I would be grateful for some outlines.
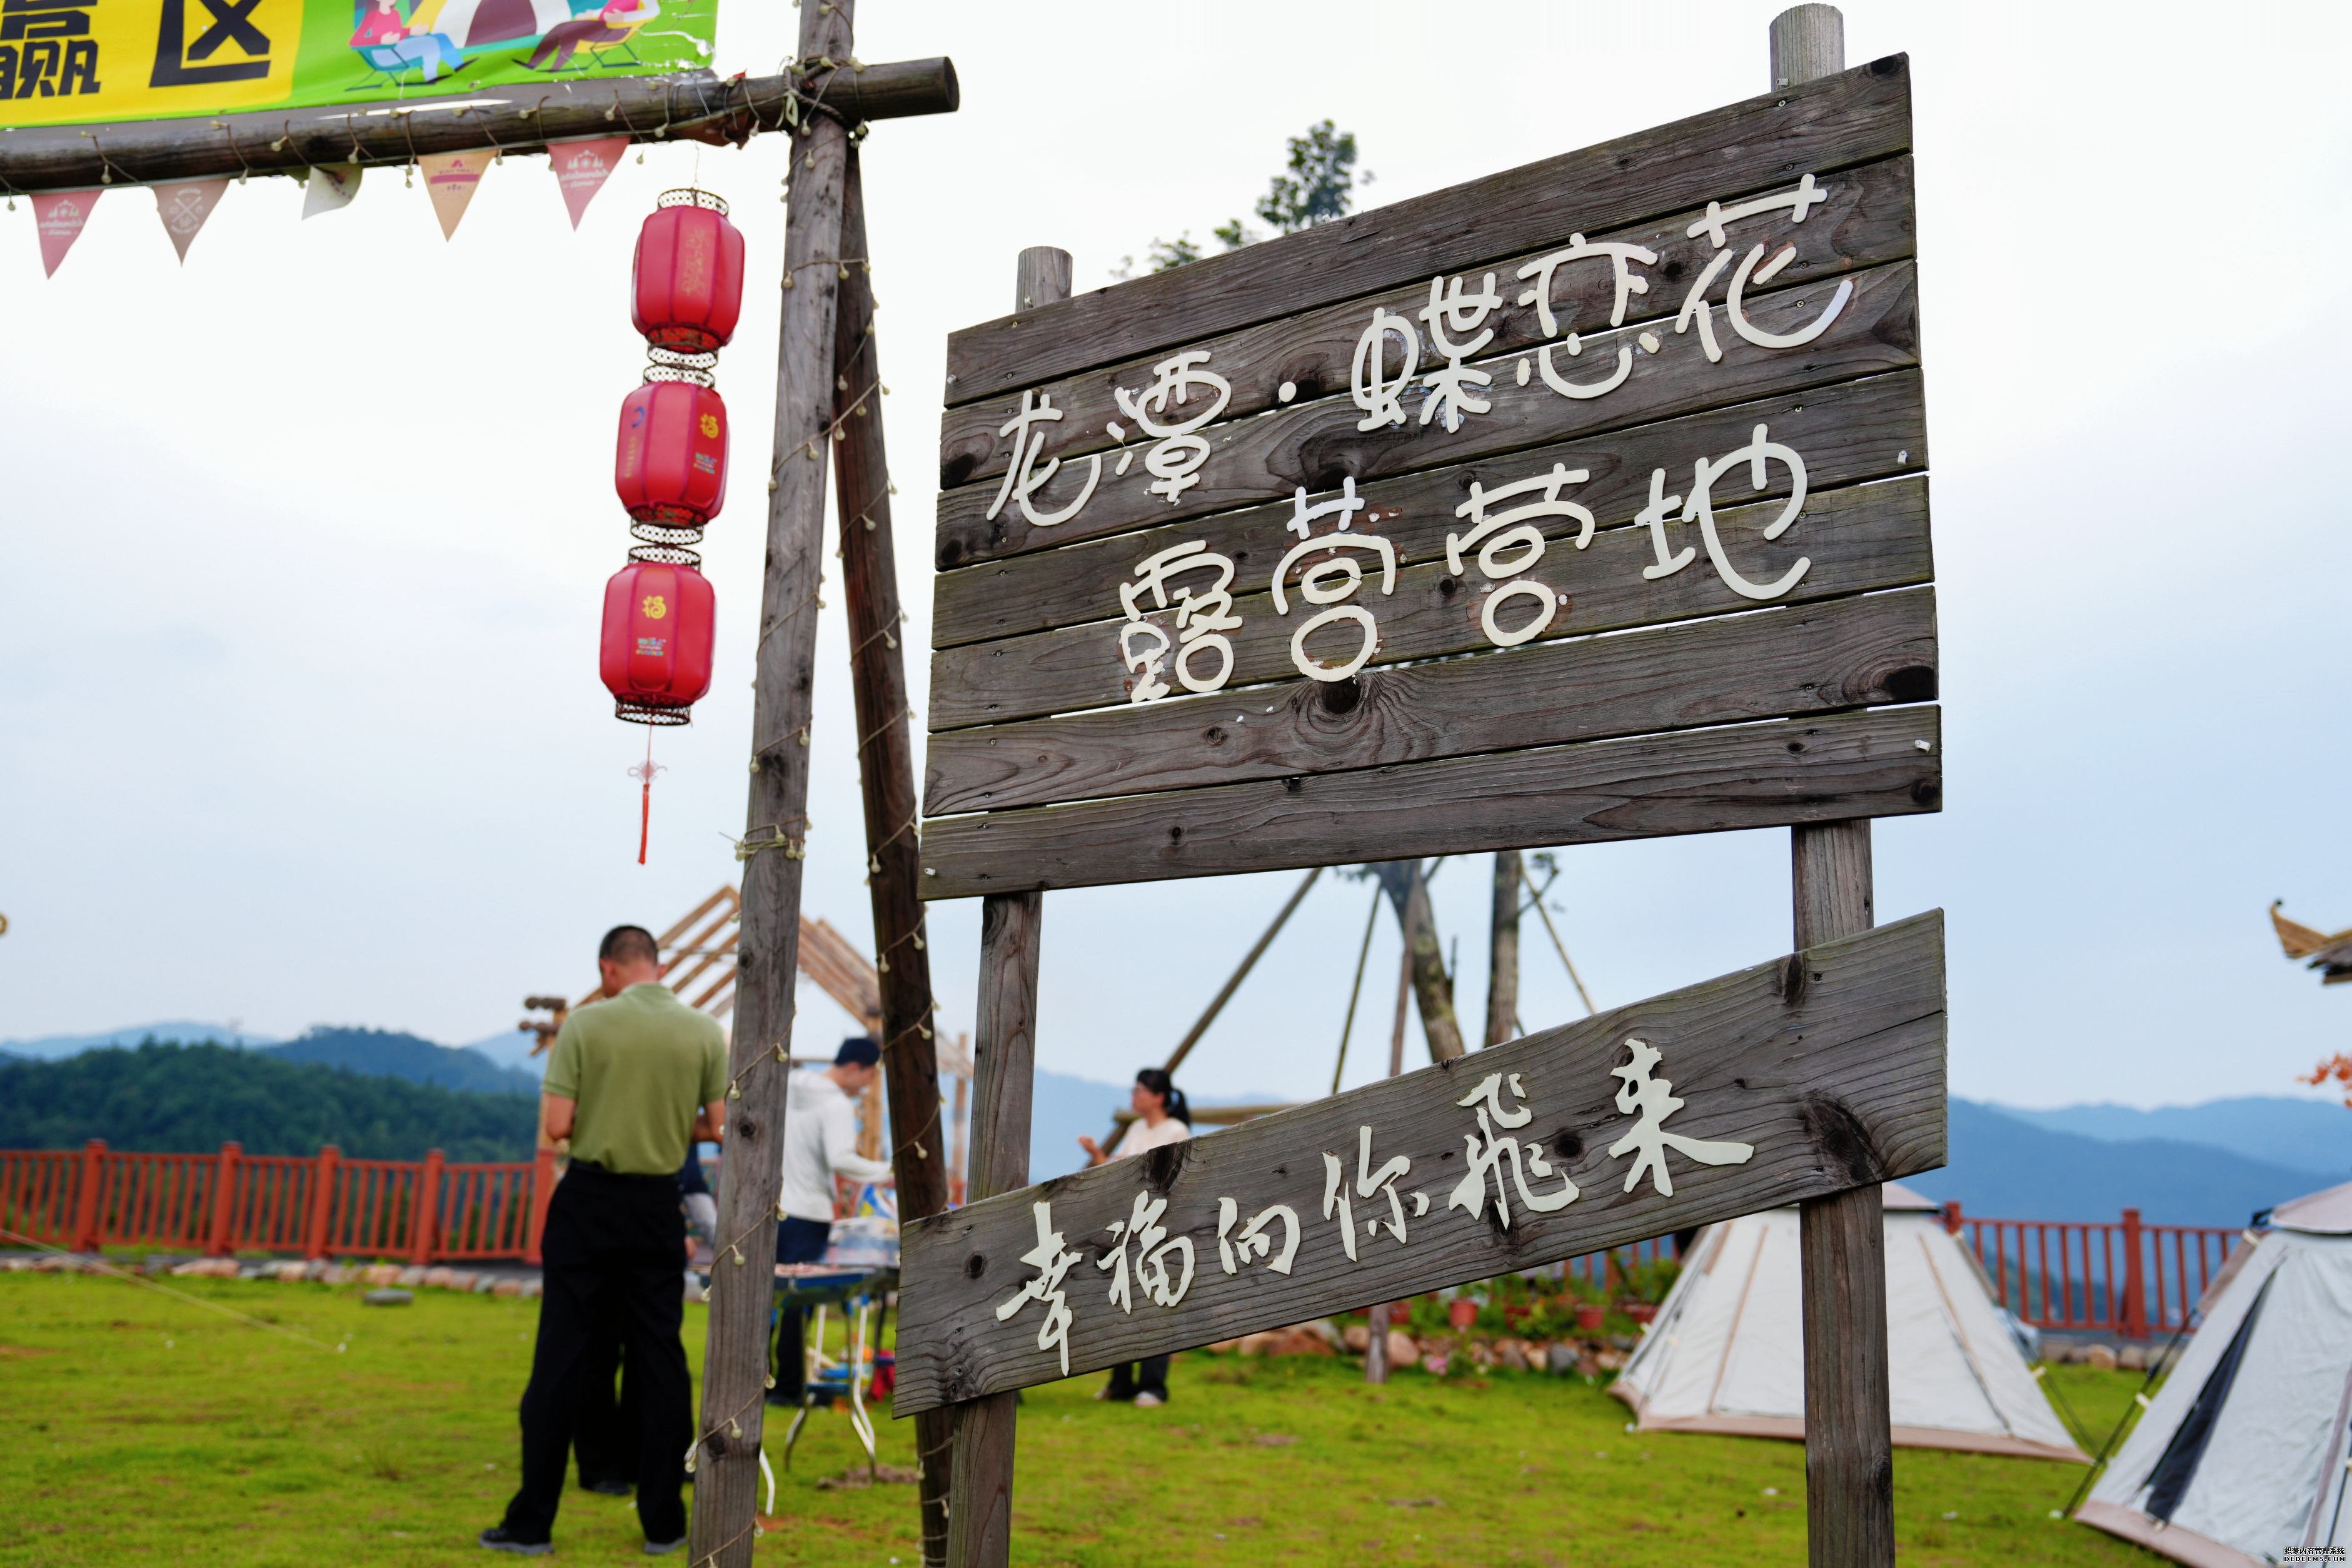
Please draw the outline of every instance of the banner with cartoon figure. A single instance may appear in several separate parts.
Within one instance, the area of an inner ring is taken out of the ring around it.
[[[708,68],[719,0],[0,0],[0,127],[140,120],[462,95],[476,89],[550,80]]]

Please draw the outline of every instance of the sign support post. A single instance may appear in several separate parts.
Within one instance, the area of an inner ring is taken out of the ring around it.
[[[983,899],[980,979],[973,1043],[975,1089],[967,1203],[1015,1191],[1028,1184],[1043,893],[991,894]],[[1009,1559],[1018,1392],[1007,1391],[953,1406],[953,1456],[948,1510],[950,1568],[982,1568]],[[1070,294],[1075,265],[1070,253],[1049,246],[1023,249],[1016,263],[1015,312],[1066,300]]]
[[[1874,1184],[1801,1204],[1801,1264],[1805,1394],[1809,1563],[1815,1568],[1890,1568],[1895,1560],[1891,1427],[1882,1189]],[[1874,923],[1870,819],[1863,818],[1791,827],[1794,946],[1799,950],[1869,929]],[[1772,87],[1778,89],[1835,74],[1844,68],[1842,14],[1832,5],[1816,3],[1796,5],[1774,17],[1769,32]]]

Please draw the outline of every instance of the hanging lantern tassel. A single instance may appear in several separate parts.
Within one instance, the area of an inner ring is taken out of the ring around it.
[[[653,735],[650,727],[647,731],[647,748],[645,761],[628,770],[631,776],[641,781],[641,832],[638,862],[641,866],[646,864],[649,836],[650,805],[650,787],[656,774],[665,769],[654,763],[651,754]]]

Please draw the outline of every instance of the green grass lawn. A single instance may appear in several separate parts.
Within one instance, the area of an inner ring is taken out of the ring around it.
[[[140,1562],[251,1565],[488,1563],[470,1538],[497,1519],[516,1479],[515,1405],[526,1373],[537,1303],[422,1291],[410,1308],[365,1308],[356,1288],[177,1279],[172,1287],[305,1334],[323,1350],[108,1277],[0,1273],[0,1565]],[[1178,1359],[1172,1404],[1158,1411],[1095,1404],[1093,1376],[1029,1391],[1023,1411],[1014,1561],[1031,1564],[1349,1563],[1795,1564],[1803,1562],[1803,1453],[1790,1442],[1626,1432],[1624,1406],[1579,1380],[1506,1373],[1438,1381],[1406,1371],[1383,1391],[1366,1387],[1350,1363],[1193,1355]],[[1896,1521],[1906,1564],[2156,1563],[2157,1559],[2050,1514],[2074,1488],[2077,1466],[1900,1448],[1896,1455]],[[842,1412],[817,1412],[803,1439],[760,1556],[773,1564],[916,1563],[913,1488],[820,1489],[862,1458]],[[572,1491],[556,1528],[561,1558],[576,1562],[644,1561],[627,1502]],[[2111,1422],[2128,1404],[2137,1376],[2069,1367],[2053,1370],[2086,1421]],[[911,1423],[881,1422],[882,1459],[911,1466]],[[703,1314],[688,1309],[688,1349],[698,1369]]]

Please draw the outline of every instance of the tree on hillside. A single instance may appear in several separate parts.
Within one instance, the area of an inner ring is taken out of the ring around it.
[[[12,1061],[0,1065],[0,1148],[72,1149],[95,1137],[127,1152],[198,1152],[235,1140],[252,1154],[310,1155],[330,1142],[354,1158],[415,1160],[437,1146],[454,1162],[513,1161],[531,1158],[538,1103],[529,1095],[467,1092],[207,1044],[184,1046],[150,1041],[134,1049],[105,1048],[55,1061]]]
[[[1255,208],[1255,216],[1278,234],[1289,234],[1344,216],[1351,209],[1357,183],[1370,184],[1375,176],[1369,171],[1357,174],[1358,147],[1352,132],[1339,132],[1329,118],[1288,139],[1285,172],[1275,176]],[[1149,272],[1167,271],[1202,258],[1203,251],[1186,230],[1171,241],[1155,237],[1146,255]],[[1263,237],[1236,217],[1211,231],[1226,251],[1237,250]],[[1123,280],[1132,274],[1134,257],[1128,256],[1113,277]]]

